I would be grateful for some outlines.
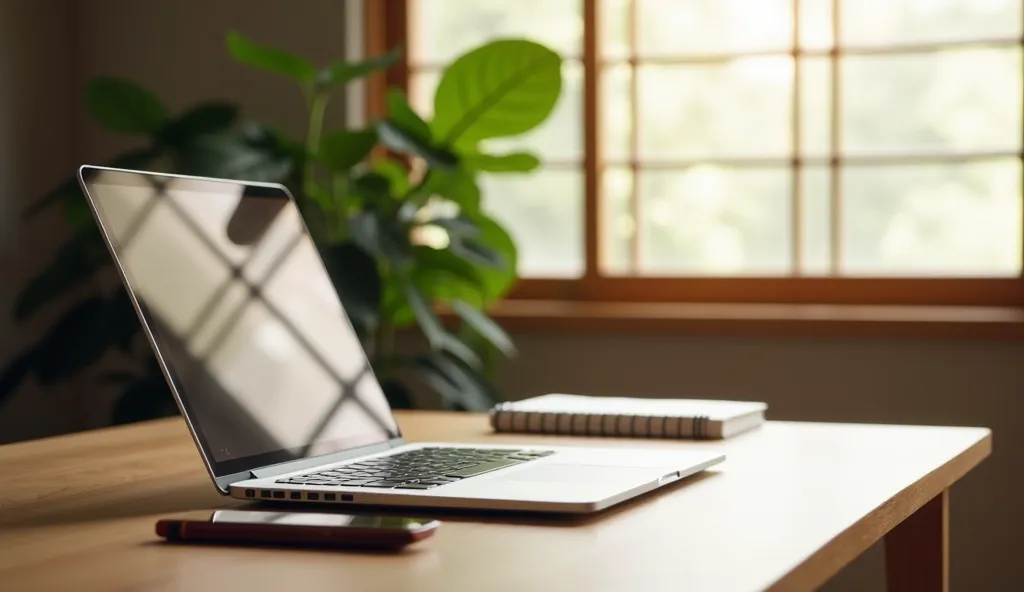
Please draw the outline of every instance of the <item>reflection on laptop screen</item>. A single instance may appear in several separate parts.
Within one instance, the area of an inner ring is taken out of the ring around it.
[[[399,435],[391,411],[293,202],[279,189],[237,184],[99,170],[88,178],[87,186],[105,230],[209,460],[219,474],[386,441]]]

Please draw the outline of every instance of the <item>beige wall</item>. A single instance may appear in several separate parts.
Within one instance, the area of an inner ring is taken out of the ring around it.
[[[204,99],[227,99],[244,104],[247,117],[275,125],[300,138],[305,128],[305,104],[298,86],[277,76],[234,63],[227,53],[224,40],[226,31],[234,29],[260,42],[273,44],[312,60],[316,64],[325,64],[345,54],[344,3],[337,0],[303,0],[295,3],[276,0],[91,0],[77,19],[82,51],[77,66],[77,85],[98,74],[128,77],[154,90],[174,112]],[[124,139],[113,138],[82,117],[80,122],[83,158],[104,158],[125,145]],[[331,105],[328,123],[341,123],[344,113],[342,100]]]
[[[57,247],[68,234],[59,211],[51,211],[31,220],[23,220],[20,213],[23,208],[48,190],[61,178],[73,172],[78,141],[73,106],[69,99],[73,94],[74,62],[68,59],[75,47],[76,35],[70,1],[65,0],[0,0],[0,367],[15,352],[38,338],[69,299],[49,307],[28,323],[14,325],[7,313],[19,288],[48,261]],[[76,427],[74,386],[48,392],[30,384],[14,395],[0,410],[0,441],[17,437],[65,431]]]
[[[501,383],[510,399],[551,391],[660,396],[740,396],[768,400],[773,418],[786,419],[986,425],[996,431],[996,454],[953,491],[953,584],[957,590],[1001,590],[1023,587],[1014,559],[1024,540],[1017,526],[1024,520],[1016,495],[1024,485],[1016,452],[1024,448],[1021,430],[1024,344],[959,341],[814,340],[756,336],[726,339],[694,336],[517,334],[522,356],[502,370]],[[84,115],[79,98],[85,79],[96,74],[124,75],[149,85],[176,110],[202,98],[222,97],[243,102],[250,117],[278,123],[291,132],[302,130],[301,95],[285,81],[232,64],[223,51],[223,31],[230,27],[323,61],[340,54],[353,41],[345,37],[339,0],[304,0],[300,2],[223,0],[0,0],[0,244],[6,245],[0,276],[0,306],[7,311],[13,291],[48,257],[64,230],[57,217],[24,225],[10,214],[79,162],[103,160],[126,143],[97,129]],[[71,385],[59,393],[27,386],[0,411],[0,435],[34,436],[99,425],[106,411],[86,385]],[[829,587],[835,590],[880,590],[882,573],[879,550],[875,549]],[[0,356],[5,356],[46,325],[12,329],[0,313]]]

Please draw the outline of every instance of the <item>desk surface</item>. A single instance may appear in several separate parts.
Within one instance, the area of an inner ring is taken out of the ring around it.
[[[399,413],[400,424],[409,441],[517,442],[644,447],[721,447],[728,460],[714,469],[592,517],[574,520],[473,513],[439,515],[444,522],[436,537],[397,555],[210,547],[164,546],[153,534],[156,519],[180,512],[238,505],[216,493],[181,420],[173,419],[0,447],[0,580],[8,590],[105,589],[197,590],[218,587],[291,590],[339,589],[368,590],[439,589],[457,590],[674,589],[712,590],[809,589],[819,586],[884,535],[971,470],[991,451],[991,433],[984,429],[771,422],[758,430],[725,442],[678,442],[491,435],[484,416],[422,412]]]

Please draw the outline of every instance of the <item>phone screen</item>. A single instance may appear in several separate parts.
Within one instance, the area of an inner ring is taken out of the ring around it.
[[[418,530],[429,525],[433,521],[406,517],[320,513],[230,510],[218,510],[213,513],[210,521],[219,523],[260,524],[275,524],[299,526],[314,526],[387,529]]]

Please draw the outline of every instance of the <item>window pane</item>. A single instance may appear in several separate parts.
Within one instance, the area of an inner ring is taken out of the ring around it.
[[[440,73],[435,70],[429,69],[415,72],[410,75],[409,82],[409,99],[411,104],[419,115],[429,122],[433,116],[433,101],[436,88],[440,78]]]
[[[177,207],[166,207],[170,214],[163,214],[163,203],[159,204],[161,213],[174,221],[174,227],[188,228],[188,238],[195,241],[213,256],[219,256],[231,263],[220,263],[226,267],[230,265],[240,265],[248,256],[251,250],[249,246],[237,244],[228,237],[227,228],[239,205],[241,195],[218,195],[218,199],[196,199],[196,194],[181,190],[170,190],[162,197],[174,202]]]
[[[297,336],[257,300],[245,306],[243,315],[236,319],[225,339],[217,343],[215,349],[204,356],[208,371],[217,378],[217,385],[229,393],[246,393],[232,398],[247,413],[241,417],[251,417],[277,441],[295,446],[299,434],[313,433],[320,418],[328,415],[332,405],[341,394],[340,385],[308,352]],[[290,393],[301,393],[300,405]],[[347,357],[335,355],[333,359]]]
[[[631,92],[632,68],[628,66],[609,66],[603,72],[601,82],[603,87],[601,99],[602,119],[601,124],[603,157],[613,161],[624,161],[630,158],[633,138],[633,121]]]
[[[525,134],[485,142],[484,147],[499,152],[518,150],[530,150],[543,159],[582,161],[582,144],[583,76],[582,67],[577,61],[568,61],[563,64],[563,88],[558,103],[548,119],[540,126]],[[410,77],[410,101],[420,115],[429,121],[433,114],[434,93],[440,78],[440,72],[430,69],[414,72]]]
[[[542,125],[527,133],[520,136],[492,140],[485,143],[487,148],[500,152],[515,150],[529,150],[546,159],[569,160],[582,160],[583,126],[582,116],[583,106],[583,73],[581,64],[574,61],[567,61],[562,66],[563,81],[562,94],[553,112]]]
[[[417,0],[410,3],[410,26],[413,42],[411,57],[414,63],[444,65],[470,49],[496,38],[507,37],[524,37],[545,44],[564,56],[580,56],[583,30],[581,0]]]
[[[826,156],[830,153],[831,131],[831,61],[826,58],[806,58],[802,60],[801,101],[800,109],[801,125],[801,153],[806,156]]]
[[[355,332],[337,330],[337,296],[330,279],[321,272],[315,248],[311,241],[304,240],[292,252],[273,276],[261,286],[263,299],[282,313],[283,318],[279,320],[282,328],[300,336],[305,343],[290,350],[275,352],[288,359],[318,355],[330,365],[332,370],[345,379],[354,378],[363,368],[365,361],[357,356],[336,355],[340,352],[351,352],[360,350]],[[274,344],[268,341],[264,344],[269,353]],[[277,336],[271,334],[266,336],[270,340]]]
[[[1021,112],[1021,52],[1017,48],[939,52],[927,54],[847,57],[841,66],[843,94],[842,121],[844,151],[855,153],[888,153],[904,151],[941,151],[1016,150],[1020,147]]]
[[[793,60],[787,56],[739,59],[720,65],[680,66],[647,65],[639,68],[640,146],[642,158],[706,158],[716,156],[788,156],[791,149]]]
[[[792,0],[655,0],[636,0],[638,4],[638,18],[642,33],[638,37],[639,53],[646,56],[659,55],[726,53],[772,49],[785,49],[792,45]]]
[[[601,28],[600,45],[601,56],[605,59],[623,59],[629,56],[630,48],[631,4],[635,0],[600,0],[599,15]]]
[[[184,333],[216,295],[217,287],[225,284],[233,276],[227,263],[204,243],[199,240],[192,225],[186,223],[176,210],[169,205],[165,199],[154,206],[141,222],[137,233],[128,247],[122,250],[120,257],[125,268],[131,270],[134,284],[145,287],[147,291],[139,294],[160,320],[175,332]],[[199,219],[220,215],[219,209],[215,207],[199,212]],[[181,277],[194,277],[194,281],[183,283],[175,280]],[[181,245],[181,249],[166,249],[167,244]],[[240,249],[236,248],[231,251],[241,260]],[[210,202],[223,202],[228,200],[211,199]]]
[[[826,167],[817,166],[802,168],[800,176],[802,195],[802,217],[801,226],[802,248],[801,273],[805,275],[828,275],[831,270],[831,197],[830,170]]]
[[[253,298],[248,285],[233,277],[225,290],[215,292],[216,299],[212,298],[205,303],[202,311],[193,321],[189,328],[187,345],[192,352],[209,352],[223,332],[230,330],[228,323],[235,323]]]
[[[615,167],[605,171],[603,175],[603,203],[600,235],[602,255],[601,272],[612,275],[624,275],[632,272],[631,246],[636,229],[636,222],[632,214],[633,192],[633,175],[631,169],[624,167]]]
[[[800,0],[800,45],[806,49],[826,49],[833,47],[833,0]]]
[[[843,271],[848,274],[885,275],[957,275],[1008,276],[1020,273],[1021,243],[1021,169],[1018,159],[950,165],[946,163],[910,166],[850,167],[842,172],[843,195],[842,212],[844,222],[843,251]]]
[[[844,43],[854,45],[898,44],[951,41],[955,40],[1012,38],[1021,34],[1021,0],[846,0],[841,3],[842,38]]]
[[[642,215],[641,269],[645,274],[728,275],[778,275],[791,273],[791,172],[787,169],[738,169],[701,165],[678,171],[647,171],[642,173],[640,186]]]
[[[583,188],[582,173],[577,170],[552,170],[548,169],[526,175],[489,175],[482,177],[482,188],[486,210],[507,226],[518,247],[520,275],[528,277],[580,277],[584,269],[583,211]]]

